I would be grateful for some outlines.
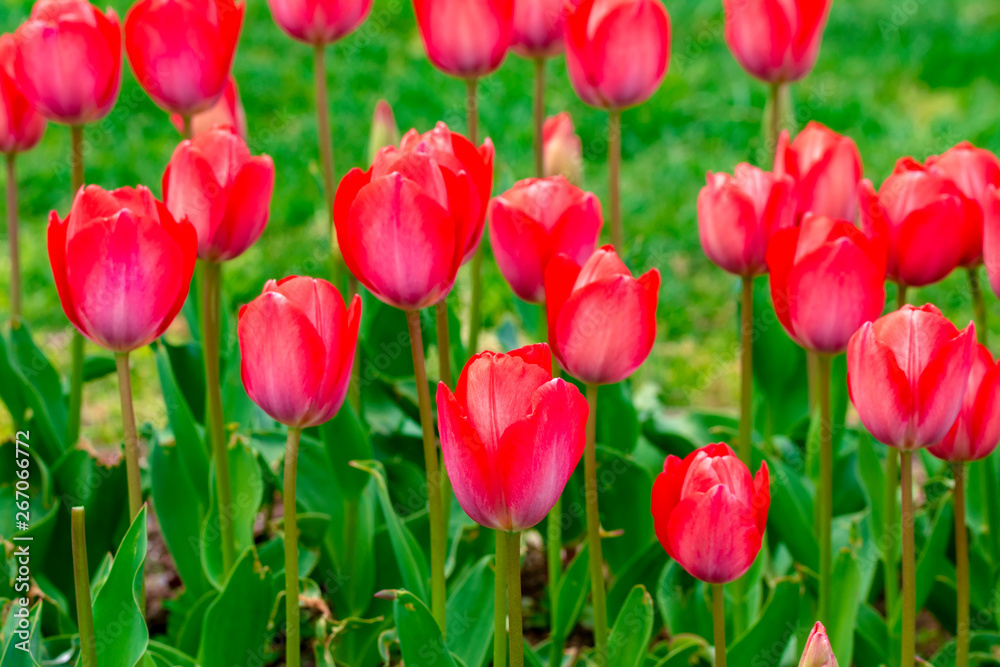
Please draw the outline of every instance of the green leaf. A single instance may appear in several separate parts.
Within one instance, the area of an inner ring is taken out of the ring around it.
[[[398,590],[393,605],[393,609],[403,660],[406,665],[433,665],[437,667],[459,667],[457,663],[448,649],[443,638],[439,627],[425,604],[411,592],[404,590]]]
[[[370,480],[370,476],[359,470],[348,465],[350,460],[371,460],[373,456],[372,447],[354,410],[349,403],[345,403],[335,417],[320,427],[327,454],[331,461],[333,473],[337,476],[341,493],[347,501],[357,501]]]
[[[11,366],[24,388],[24,398],[40,428],[40,437],[32,437],[32,445],[47,463],[52,463],[64,449],[67,425],[67,408],[59,376],[49,361],[33,341],[27,326],[23,324],[11,331],[11,347],[9,351]]]
[[[204,617],[197,662],[202,667],[229,667],[246,664],[248,657],[264,656],[267,627],[276,603],[269,570],[258,565],[252,547],[244,551],[234,567],[221,593],[208,609]]]
[[[854,660],[856,665],[882,665],[888,662],[889,637],[884,620],[880,614],[867,603],[858,608],[857,625],[855,633]]]
[[[196,655],[200,646],[205,616],[208,610],[219,597],[219,592],[213,588],[201,597],[187,610],[176,638],[176,647],[188,655]]]
[[[632,589],[618,615],[608,640],[608,663],[617,667],[639,667],[642,663],[652,633],[654,610],[653,601],[644,586],[638,585]]]
[[[18,604],[15,608],[12,604],[0,633],[0,644],[2,648],[0,652],[0,664],[4,667],[37,667],[41,661],[41,634],[39,630],[43,607],[43,603],[40,599],[33,607],[26,610]],[[27,613],[27,628],[19,628],[19,623],[22,619],[20,613]]]
[[[867,504],[870,509],[874,541],[878,545],[883,544],[885,503],[885,474],[882,463],[876,453],[872,437],[864,430],[860,435],[858,441],[858,473],[863,482],[863,488]]]
[[[97,657],[100,664],[132,667],[140,661],[147,649],[148,631],[139,603],[142,595],[144,564],[147,548],[146,527],[147,515],[145,505],[136,516],[117,551],[106,581],[95,598],[94,611],[95,637],[97,641]]]
[[[661,409],[653,412],[643,424],[643,435],[665,454],[672,454],[682,458],[696,449],[708,443],[727,440],[719,431],[736,433],[738,422],[730,415],[705,412],[689,411],[680,412]]]
[[[27,406],[25,392],[27,391],[20,376],[11,364],[10,347],[7,341],[8,331],[0,331],[0,398],[7,407],[11,415],[15,429],[23,427]]]
[[[598,392],[597,425],[597,442],[625,454],[632,453],[638,442],[640,427],[637,412],[632,401],[631,392],[626,382],[609,385],[602,385]]]
[[[169,348],[164,345],[156,345],[156,363],[169,423],[173,434],[179,460],[176,464],[182,466],[189,481],[186,483],[197,496],[197,500],[200,506],[207,507],[210,501],[209,494],[209,472],[210,466],[206,445],[191,409],[177,381],[168,353]],[[158,511],[161,506],[157,504]]]
[[[733,666],[750,665],[749,656],[755,656],[753,667],[766,667],[779,665],[784,649],[794,634],[787,629],[795,627],[799,609],[799,602],[803,587],[799,582],[790,580],[778,580],[757,622],[733,642],[730,643],[727,653],[734,657]]]
[[[713,637],[713,622],[709,601],[709,591],[707,585],[696,580],[681,567],[676,561],[670,560],[663,569],[657,585],[656,594],[657,604],[669,632],[673,636],[684,634],[691,634],[706,638]]]
[[[852,664],[854,643],[854,636],[859,606],[863,603],[862,576],[854,557],[850,551],[844,550],[835,559],[832,572],[832,587],[836,592],[831,601],[832,618],[827,628],[833,650],[839,661],[846,666]]]
[[[174,346],[162,339],[157,343],[157,347],[163,346],[179,391],[179,395],[186,404],[197,422],[203,425],[206,408],[206,385],[202,352],[199,344],[195,342]],[[194,334],[196,342],[201,332]]]
[[[916,595],[915,608],[921,609],[929,596],[935,579],[949,564],[946,551],[952,537],[953,511],[951,503],[944,503],[935,518],[931,531],[919,555],[916,565]],[[895,630],[894,635],[899,636],[901,632],[902,614],[902,595],[890,615],[890,621]]]
[[[554,636],[563,642],[568,638],[583,608],[590,589],[589,562],[589,552],[585,543],[570,563],[563,574],[558,580],[553,596],[555,600],[555,614],[556,622],[552,632]]]
[[[150,640],[148,653],[154,660],[161,661],[157,664],[162,664],[171,667],[198,667],[194,659],[182,652],[168,645],[156,641]]]
[[[87,355],[84,360],[83,371],[84,382],[91,382],[108,376],[116,373],[117,367],[113,356],[103,355]]]
[[[492,556],[485,556],[464,572],[460,578],[449,586],[446,610],[448,634],[447,644],[450,651],[463,660],[468,667],[485,667],[491,646],[494,632],[492,612],[494,600],[494,573]]]
[[[643,550],[636,553],[626,566],[621,569],[607,595],[607,601],[609,617],[614,618],[625,603],[633,588],[637,585],[642,585],[648,590],[655,589],[658,584],[660,576],[669,559],[665,551],[657,540],[645,545]],[[610,539],[602,542],[608,543]]]
[[[998,657],[995,651],[1000,644],[1000,634],[993,631],[971,633],[970,639],[970,664],[985,667],[997,664]],[[953,667],[955,660],[955,640],[951,640],[937,651],[931,663],[935,667]]]
[[[788,548],[796,561],[816,572],[818,562],[818,547],[814,534],[813,523],[813,496],[810,488],[806,487],[803,475],[787,464],[772,456],[766,457],[770,473],[771,504],[768,517],[768,526]]]
[[[617,575],[654,541],[653,519],[648,507],[652,491],[653,479],[648,471],[617,451],[601,446],[598,450],[598,462],[597,479],[601,525],[608,531],[622,530],[622,534],[603,542],[604,556],[613,572]],[[579,506],[584,506],[583,498]]]

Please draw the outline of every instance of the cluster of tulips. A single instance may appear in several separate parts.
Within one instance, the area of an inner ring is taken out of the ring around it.
[[[266,282],[261,295],[239,310],[238,334],[245,391],[270,417],[288,427],[284,487],[287,666],[300,665],[295,467],[301,430],[325,423],[360,392],[355,361],[361,314],[360,288],[407,315],[416,379],[427,478],[431,557],[430,610],[445,633],[445,506],[453,496],[472,520],[495,531],[497,612],[493,664],[523,666],[519,535],[560,511],[560,497],[574,469],[583,460],[596,663],[609,664],[608,627],[596,477],[596,388],[625,380],[646,360],[655,342],[659,270],[635,277],[617,253],[627,242],[618,199],[621,112],[652,96],[668,71],[670,20],[660,0],[413,0],[427,55],[438,69],[468,84],[468,134],[439,125],[396,138],[390,109],[379,105],[371,166],[353,169],[335,186],[324,70],[325,47],[357,29],[371,11],[372,0],[268,0],[275,22],[290,36],[315,48],[321,155],[334,254],[349,274],[344,280],[294,276]],[[988,456],[1000,440],[1000,370],[971,324],[961,332],[932,305],[906,306],[906,290],[936,283],[960,266],[968,269],[978,316],[985,318],[977,267],[985,261],[993,290],[1000,292],[1000,159],[965,142],[922,163],[905,157],[878,191],[863,176],[861,156],[853,140],[812,122],[791,141],[781,110],[787,86],[807,75],[816,59],[830,2],[726,0],[726,41],[746,72],[772,85],[768,131],[775,153],[771,171],[740,163],[731,175],[710,173],[698,200],[698,227],[704,252],[717,266],[743,279],[743,396],[737,453],[724,443],[710,444],[681,459],[670,455],[655,483],[650,504],[657,536],[671,558],[714,589],[716,665],[726,665],[723,584],[738,586],[762,547],[771,499],[767,464],[751,475],[752,279],[767,272],[776,315],[790,337],[808,351],[820,422],[819,621],[830,623],[832,460],[830,406],[830,359],[846,350],[850,393],[861,421],[877,440],[893,448],[886,479],[902,478],[902,666],[914,665],[915,625],[912,454],[921,447],[954,464],[956,515],[963,500],[965,464]],[[159,338],[182,308],[199,263],[208,422],[220,506],[232,504],[219,377],[221,267],[256,243],[268,222],[276,165],[246,147],[247,124],[230,71],[245,9],[235,0],[139,0],[124,20],[124,47],[137,81],[184,135],[164,171],[160,198],[143,185],[109,191],[85,183],[82,132],[113,108],[121,82],[122,31],[114,11],[101,12],[85,0],[38,0],[27,23],[0,40],[0,146],[8,156],[10,204],[14,208],[14,156],[38,143],[46,119],[72,127],[73,204],[66,218],[51,213],[47,246],[58,295],[69,320],[84,338],[116,354],[122,401],[131,517],[140,514],[139,448],[129,390],[129,353]],[[478,138],[476,82],[499,67],[510,49],[537,63],[536,175],[492,198],[495,144]],[[544,61],[565,51],[571,82],[583,102],[609,111],[610,245],[598,246],[604,218],[598,197],[579,188],[580,142],[566,113],[544,120]],[[501,273],[517,296],[544,309],[542,342],[507,352],[481,351],[478,343],[481,243],[488,220],[489,242]],[[473,274],[468,348],[473,354],[453,384],[446,301],[465,263]],[[440,366],[434,419],[418,313],[435,307]],[[968,562],[964,521],[956,522],[960,586],[958,663],[968,660]],[[74,343],[69,442],[79,437],[83,337]],[[820,622],[803,648],[802,667],[837,665]],[[16,220],[10,226],[14,327],[20,315]],[[550,573],[561,574],[559,519],[548,522]],[[234,537],[223,524],[222,552],[225,571],[235,564]],[[886,601],[899,594],[894,558],[886,558]],[[882,317],[887,279],[898,286],[898,310]],[[96,667],[94,639],[81,632],[83,665]],[[77,596],[78,615],[90,616],[89,596]],[[560,377],[563,372],[581,381],[584,392]]]

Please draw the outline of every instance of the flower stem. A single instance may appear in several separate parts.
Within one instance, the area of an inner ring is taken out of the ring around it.
[[[522,626],[520,554],[520,532],[512,532],[507,536],[508,610],[510,626],[509,634],[510,648],[510,667],[524,667],[523,631]]]
[[[141,474],[139,464],[138,438],[136,429],[131,384],[128,352],[116,353],[115,357],[120,398],[124,435],[124,450],[126,465],[129,512],[130,521],[134,521],[142,508]],[[140,603],[140,610],[145,616],[145,584],[143,581]]]
[[[323,43],[314,45],[314,76],[318,139],[322,163],[323,182],[328,214],[332,212],[332,206],[335,194],[334,171],[334,164],[331,129],[329,119],[326,64],[326,47]],[[331,238],[335,237],[331,213],[330,219],[330,228]]]
[[[482,282],[481,277],[482,267],[483,239],[474,254],[470,265],[472,283],[471,298],[469,307],[470,332],[467,353],[472,355],[478,352],[478,343],[480,328],[482,289]],[[478,100],[477,79],[473,78],[466,81],[466,102],[468,138],[474,145],[478,145]]]
[[[897,310],[903,308],[907,303],[907,293],[908,289],[906,284],[901,283],[897,283],[897,305],[896,303]]]
[[[288,428],[284,466],[284,483],[283,490],[285,565],[286,617],[285,645],[286,651],[285,667],[299,667],[301,658],[298,559],[298,537],[296,495],[296,482],[298,451],[301,430],[296,428]]]
[[[915,561],[914,522],[912,478],[912,452],[902,450],[901,454],[902,518],[903,581],[902,622],[902,652],[901,667],[915,667],[915,627],[916,605]]]
[[[585,467],[585,496],[587,527],[591,577],[595,648],[594,655],[596,664],[600,667],[607,665],[607,637],[608,631],[605,583],[604,579],[598,501],[596,450],[596,426],[598,385],[587,384],[586,390],[589,412],[586,428],[586,443],[584,459]]]
[[[955,485],[953,494],[956,546],[955,550],[956,562],[957,614],[956,653],[955,667],[968,667],[970,643],[970,604],[968,536],[966,525],[965,492],[966,462],[958,461],[953,463]]]
[[[229,574],[235,562],[235,537],[232,519],[232,498],[220,380],[221,292],[221,263],[204,260],[202,279],[202,338],[206,385],[207,423],[215,467],[215,477],[219,508],[222,562],[224,574]]]
[[[767,118],[766,141],[766,148],[771,159],[774,160],[777,147],[778,138],[782,128],[782,121],[784,112],[783,105],[784,87],[788,84],[776,83],[772,83],[770,89],[770,93]]]
[[[556,607],[556,587],[562,575],[561,541],[562,500],[561,495],[556,501],[549,513],[547,519],[547,534],[546,532],[550,607],[550,623],[553,633],[550,638],[551,643],[550,648],[551,654],[549,666],[557,667],[561,664],[564,648],[562,638],[557,639],[554,634],[557,622]]]
[[[832,550],[831,533],[832,529],[833,465],[831,407],[830,392],[831,356],[821,353],[817,358],[817,395],[820,411],[820,448],[819,521],[817,527],[819,551],[819,620],[825,624],[832,624],[831,609]]]
[[[16,159],[16,153],[12,152],[6,155],[7,175],[7,213],[9,248],[11,268],[11,325],[16,328],[20,324],[21,308],[21,289],[19,255],[17,204]]]
[[[446,627],[445,604],[446,600],[445,559],[446,542],[445,523],[441,498],[441,478],[438,466],[438,455],[434,432],[434,427],[423,349],[419,311],[407,311],[406,316],[410,338],[422,430],[429,510],[431,554],[432,611],[444,636]]]
[[[189,140],[193,138],[193,130],[192,117],[189,115],[183,115],[182,118],[183,132],[182,130],[183,139]]]
[[[439,380],[448,386],[452,387],[452,380],[450,358],[450,339],[447,302],[443,300],[435,306],[437,337],[437,343],[439,359]],[[440,469],[442,477],[441,491],[442,501],[442,514],[446,522],[449,520],[451,503],[452,487],[448,473],[442,458],[440,462]]]
[[[623,225],[621,215],[620,192],[621,135],[621,111],[612,109],[609,113],[608,146],[609,190],[609,197],[611,224],[611,236],[612,244],[620,255],[624,253]]]
[[[968,274],[971,297],[974,311],[974,315],[979,342],[984,345],[988,345],[988,327],[987,312],[979,278],[978,267],[968,267]]]
[[[540,57],[535,59],[535,82],[534,115],[535,143],[534,147],[535,173],[538,178],[544,177],[544,142],[545,96],[546,60]]]
[[[739,456],[745,465],[751,467],[752,437],[753,365],[753,276],[744,276],[742,282],[741,321],[741,394],[739,432]]]
[[[97,667],[96,646],[94,630],[94,622],[85,534],[85,509],[78,506],[71,509],[71,536],[74,578],[82,663],[82,667]]]
[[[986,502],[987,520],[991,558],[994,568],[1000,567],[1000,519],[994,507],[994,503]],[[1000,497],[1000,485],[998,481],[994,457],[988,457],[981,465],[985,466],[984,472],[985,482],[985,491],[987,499]]]
[[[726,667],[726,635],[724,601],[724,588],[723,584],[712,584],[713,613],[714,638],[715,660],[715,667]]]
[[[495,530],[495,556],[494,619],[494,665],[506,666],[507,633],[507,533],[500,530]]]
[[[884,523],[882,541],[882,555],[884,567],[885,591],[885,602],[887,618],[891,614],[897,603],[899,595],[899,575],[896,562],[897,541],[896,536],[899,530],[897,500],[897,491],[899,483],[899,452],[894,448],[890,448],[887,456],[884,497]]]
[[[80,430],[83,390],[84,337],[74,329],[72,336],[71,351],[71,362],[70,391],[67,422],[67,446],[72,447],[78,442]],[[71,127],[71,199],[76,197],[77,193],[84,183],[84,163],[83,126],[76,125]]]

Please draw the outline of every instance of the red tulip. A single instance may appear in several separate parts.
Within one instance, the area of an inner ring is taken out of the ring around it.
[[[468,79],[480,78],[496,70],[502,62],[510,45],[513,30],[514,0],[413,0],[416,17],[428,57],[435,67],[451,76]]]
[[[519,55],[526,58],[545,58],[558,55],[564,49],[563,33],[567,15],[581,0],[514,0],[512,49]]]
[[[573,184],[580,184],[583,160],[582,151],[582,143],[575,131],[572,119],[568,112],[562,112],[546,119],[543,126],[543,140],[544,172],[545,176],[563,175]]]
[[[124,188],[109,192],[94,185],[79,189],[66,220],[60,220],[56,211],[51,211],[48,229],[48,253],[59,297],[67,317],[81,333],[102,347],[115,352],[128,352],[148,344],[164,332],[184,304],[195,265],[197,244],[194,228],[185,221],[176,222],[163,203],[156,200],[146,187]]]
[[[720,268],[739,276],[747,277],[767,273],[766,254],[769,241],[777,231],[794,225],[793,181],[790,176],[773,174],[742,162],[735,169],[734,175],[707,173],[707,186],[700,191],[697,204],[699,233],[702,247],[707,257]]]
[[[348,310],[337,288],[325,280],[294,276],[279,281],[267,280],[262,294],[240,309],[237,330],[242,358],[241,373],[244,386],[250,398],[276,421],[294,428],[306,428],[324,423],[338,412],[346,397],[355,355],[361,312],[361,296],[354,295]]]
[[[1000,189],[993,186],[988,186],[983,202],[984,224],[984,262],[992,289],[996,295],[1000,298]]]
[[[864,325],[852,336],[847,349],[848,381],[851,398],[865,427],[882,443],[909,452],[937,443],[943,439],[960,414],[976,343],[975,328],[972,323],[960,333],[932,304],[917,308],[910,305]]]
[[[191,120],[192,126],[192,136],[197,136],[218,127],[228,127],[233,129],[245,142],[248,137],[247,119],[235,80],[231,75],[227,81],[222,97],[210,108],[193,116]],[[170,116],[171,121],[180,133],[184,133],[184,119],[180,114],[174,113]]]
[[[730,50],[743,69],[756,78],[773,83],[794,82],[804,77],[813,68],[819,52],[823,33],[832,0],[724,0],[726,20],[725,37]]]
[[[727,444],[711,444],[696,450],[683,459],[671,455],[665,460],[664,469],[654,483],[651,503],[656,535],[667,553],[693,576],[708,583],[721,584],[733,581],[747,572],[761,548],[770,502],[768,466],[763,462],[755,478]]]
[[[973,359],[967,381],[963,404],[957,419],[942,441],[929,448],[930,453],[941,459],[949,461],[974,461],[984,458],[992,453],[1000,442],[1000,365],[996,364],[989,350],[983,344],[977,344],[973,354]]]
[[[313,45],[329,44],[337,41],[357,29],[368,17],[372,8],[373,0],[267,0],[275,22],[283,31],[296,40]]]
[[[5,34],[0,37],[0,152],[5,153],[23,152],[31,149],[39,142],[44,132],[46,123],[44,118],[21,89],[13,74],[13,67],[17,48],[11,35]]]
[[[656,311],[661,274],[654,268],[635,280],[610,245],[598,250],[582,265],[565,255],[558,255],[549,262],[545,274],[545,288],[550,345],[562,366],[577,379],[589,384],[610,384],[622,381],[634,372],[645,360],[652,349],[656,332]]]
[[[567,64],[571,82],[578,96],[590,106],[608,109],[624,109],[644,102],[658,89],[667,72],[670,54],[671,30],[669,15],[660,0],[583,0],[568,17],[565,29]]]
[[[780,230],[772,237],[767,254],[772,299],[779,320],[786,331],[800,346],[816,352],[838,354],[846,349],[850,338],[861,325],[874,320],[882,314],[885,300],[885,247],[867,238],[854,224],[807,212],[800,227]]]
[[[863,225],[885,238],[889,249],[887,275],[892,280],[910,286],[921,287],[941,280],[957,267],[965,252],[969,219],[981,219],[981,212],[974,202],[966,198],[953,183],[909,158],[901,158],[892,175],[885,181],[877,194],[871,182],[866,179],[861,182],[859,197]]]
[[[74,125],[89,123],[104,117],[113,107],[120,88],[121,76],[121,34],[117,14],[110,8],[103,14],[86,0],[40,0],[33,5],[30,19],[19,27],[14,35],[17,49],[13,68],[18,84],[24,93],[49,120]]]
[[[572,185],[562,176],[550,178],[521,180],[513,188],[492,201],[490,211],[490,244],[501,272],[517,296],[528,302],[545,303],[545,269],[551,259],[558,254],[564,254],[577,264],[583,264],[594,252],[603,222],[600,203],[596,196]]]
[[[189,116],[205,111],[213,106],[222,95],[229,76],[246,6],[235,0],[139,0],[128,12],[125,22],[125,44],[128,58],[139,83],[151,98],[165,110]]]
[[[552,508],[580,460],[585,447],[588,404],[578,389],[560,378],[552,379],[552,360],[547,344],[536,344],[506,353],[483,352],[470,359],[460,375],[454,395],[443,382],[438,385],[437,403],[443,459],[459,503],[468,515],[480,525],[503,531],[523,531],[539,523]]]
[[[838,667],[838,663],[825,628],[822,623],[817,622],[811,631],[800,659],[799,667]]]
[[[796,219],[800,220],[805,213],[810,212],[852,221],[857,218],[857,191],[863,174],[862,159],[855,143],[851,138],[837,133],[814,121],[810,121],[789,146],[787,130],[781,133],[775,160],[774,173],[788,173],[795,182],[796,206]]]
[[[190,140],[182,141],[175,150],[163,176],[162,185],[165,204],[176,219],[188,219],[198,232],[198,258],[215,262],[233,259],[247,250],[262,234],[267,223],[274,182],[274,165],[269,155],[252,156],[244,141],[230,128],[217,128]]]
[[[966,198],[979,205],[980,211],[985,211],[988,195],[987,190],[989,186],[1000,187],[1000,159],[990,151],[977,148],[967,141],[963,141],[939,156],[931,156],[926,162],[926,168],[952,182]],[[959,265],[971,267],[976,266],[982,261],[983,218],[968,214],[966,218],[966,227],[962,234],[965,241],[965,248]]]

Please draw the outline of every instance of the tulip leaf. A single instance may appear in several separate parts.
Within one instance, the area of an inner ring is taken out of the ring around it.
[[[616,617],[634,587],[641,584],[648,590],[656,590],[661,574],[669,559],[665,551],[659,542],[654,540],[648,544],[640,551],[621,569],[607,595],[608,614],[610,618]],[[609,538],[603,543],[609,543],[616,538]]]
[[[970,634],[970,664],[985,667],[995,665],[997,661],[996,649],[1000,644],[1000,633],[992,631],[974,632]],[[954,638],[939,649],[931,661],[933,667],[950,667],[954,666],[956,648]]]
[[[337,478],[341,493],[347,502],[357,502],[371,478],[361,470],[347,465],[352,460],[371,460],[373,455],[372,447],[353,408],[349,403],[345,403],[335,417],[321,426],[320,430],[333,473]]]
[[[38,438],[33,431],[31,445],[47,463],[53,463],[65,448],[68,412],[59,375],[33,340],[27,326],[23,324],[11,329],[9,357],[11,367],[23,388],[23,397],[33,416],[33,420],[38,426]]]
[[[27,629],[18,627],[21,617],[16,615],[13,606],[8,612],[7,617],[0,631],[0,664],[4,667],[37,667],[41,662],[41,634],[39,630],[43,607],[43,602],[41,598],[34,606],[27,610]],[[23,608],[18,605],[18,613],[24,613]],[[26,635],[20,634],[26,630]]]
[[[493,556],[488,555],[483,557],[463,573],[460,578],[449,586],[446,610],[448,634],[447,644],[450,651],[463,660],[468,667],[484,667],[487,663],[494,632],[492,612],[493,612],[495,572],[492,566]]]
[[[617,617],[608,640],[608,663],[617,667],[639,667],[643,662],[652,633],[654,610],[653,600],[643,585],[636,585],[630,592]]]
[[[83,371],[83,376],[84,382],[90,382],[95,381],[116,373],[117,367],[115,360],[112,356],[104,355],[87,355],[84,360]]]
[[[695,579],[689,574],[674,560],[669,560],[663,570],[656,587],[656,598],[658,607],[664,619],[668,632],[673,636],[684,634],[692,634],[707,639],[713,638],[713,620],[711,614],[711,607],[708,602],[710,594],[707,585]]]
[[[27,408],[25,389],[22,378],[13,366],[5,331],[0,331],[0,398],[7,407],[12,418],[15,429],[19,428],[23,425]]]
[[[205,615],[220,594],[215,588],[211,589],[191,604],[184,614],[174,642],[175,646],[180,650],[189,655],[196,655],[200,644]]]
[[[953,512],[951,503],[943,503],[934,520],[930,535],[926,540],[917,560],[915,577],[916,589],[915,608],[920,610],[929,596],[935,579],[947,566],[947,549],[952,536]],[[891,626],[895,628],[894,635],[901,635],[902,612],[902,595],[890,615]]]
[[[778,667],[785,648],[794,634],[787,629],[794,628],[798,618],[800,597],[802,593],[802,584],[797,581],[785,579],[777,582],[756,623],[734,641],[729,643],[728,654],[735,656],[755,656],[754,667]]]
[[[855,632],[854,661],[856,665],[887,665],[889,652],[889,636],[884,619],[874,608],[867,604],[863,604],[858,610],[856,627]]]
[[[167,411],[168,422],[173,434],[179,460],[178,465],[183,466],[191,489],[197,497],[197,501],[203,508],[209,505],[209,461],[206,445],[189,403],[177,382],[174,365],[172,366],[168,347],[159,343],[156,347],[155,357],[162,392]],[[158,512],[162,506],[157,504]]]
[[[197,663],[189,656],[175,648],[156,641],[150,640],[148,654],[159,665],[163,665],[169,667],[198,667]]]
[[[679,413],[658,408],[643,424],[642,432],[644,436],[666,455],[672,454],[682,458],[698,448],[712,442],[727,441],[728,439],[722,432],[735,433],[739,425],[732,416],[707,412],[689,411]]]
[[[459,663],[447,648],[439,626],[422,600],[409,591],[401,590],[395,592],[396,596],[392,606],[403,660],[406,665],[435,665],[435,667],[459,667]]]
[[[589,551],[585,545],[578,552],[557,582],[553,595],[555,607],[555,626],[552,630],[553,640],[563,642],[568,638],[582,611],[590,589],[589,562]]]
[[[155,345],[164,349],[178,389],[180,398],[186,403],[195,421],[202,426],[205,422],[206,402],[206,386],[202,353],[200,346],[195,342],[179,345],[173,345],[162,339]]]
[[[631,392],[626,382],[601,386],[598,391],[597,428],[596,436],[597,442],[613,450],[626,454],[631,453],[635,448],[638,442],[640,427],[637,412],[632,401]]]
[[[769,468],[770,478],[771,504],[768,516],[768,528],[786,544],[794,559],[816,572],[818,563],[818,546],[814,535],[813,522],[813,491],[807,487],[801,474],[787,464],[772,456],[766,457]]]
[[[841,664],[848,665],[852,664],[854,644],[854,636],[859,607],[863,603],[862,576],[853,554],[847,550],[842,550],[834,561],[831,577],[833,589],[838,591],[831,601],[832,618],[827,626],[828,633],[834,653]]]
[[[648,508],[652,491],[653,480],[649,472],[631,459],[612,449],[600,445],[598,452],[597,484],[602,528],[608,531],[621,530],[621,535],[604,541],[604,555],[612,571],[618,576],[635,559],[636,555],[643,552],[654,539],[653,520]],[[585,506],[582,497],[579,506]],[[655,575],[650,587],[655,583]],[[636,508],[644,508],[641,512]]]

